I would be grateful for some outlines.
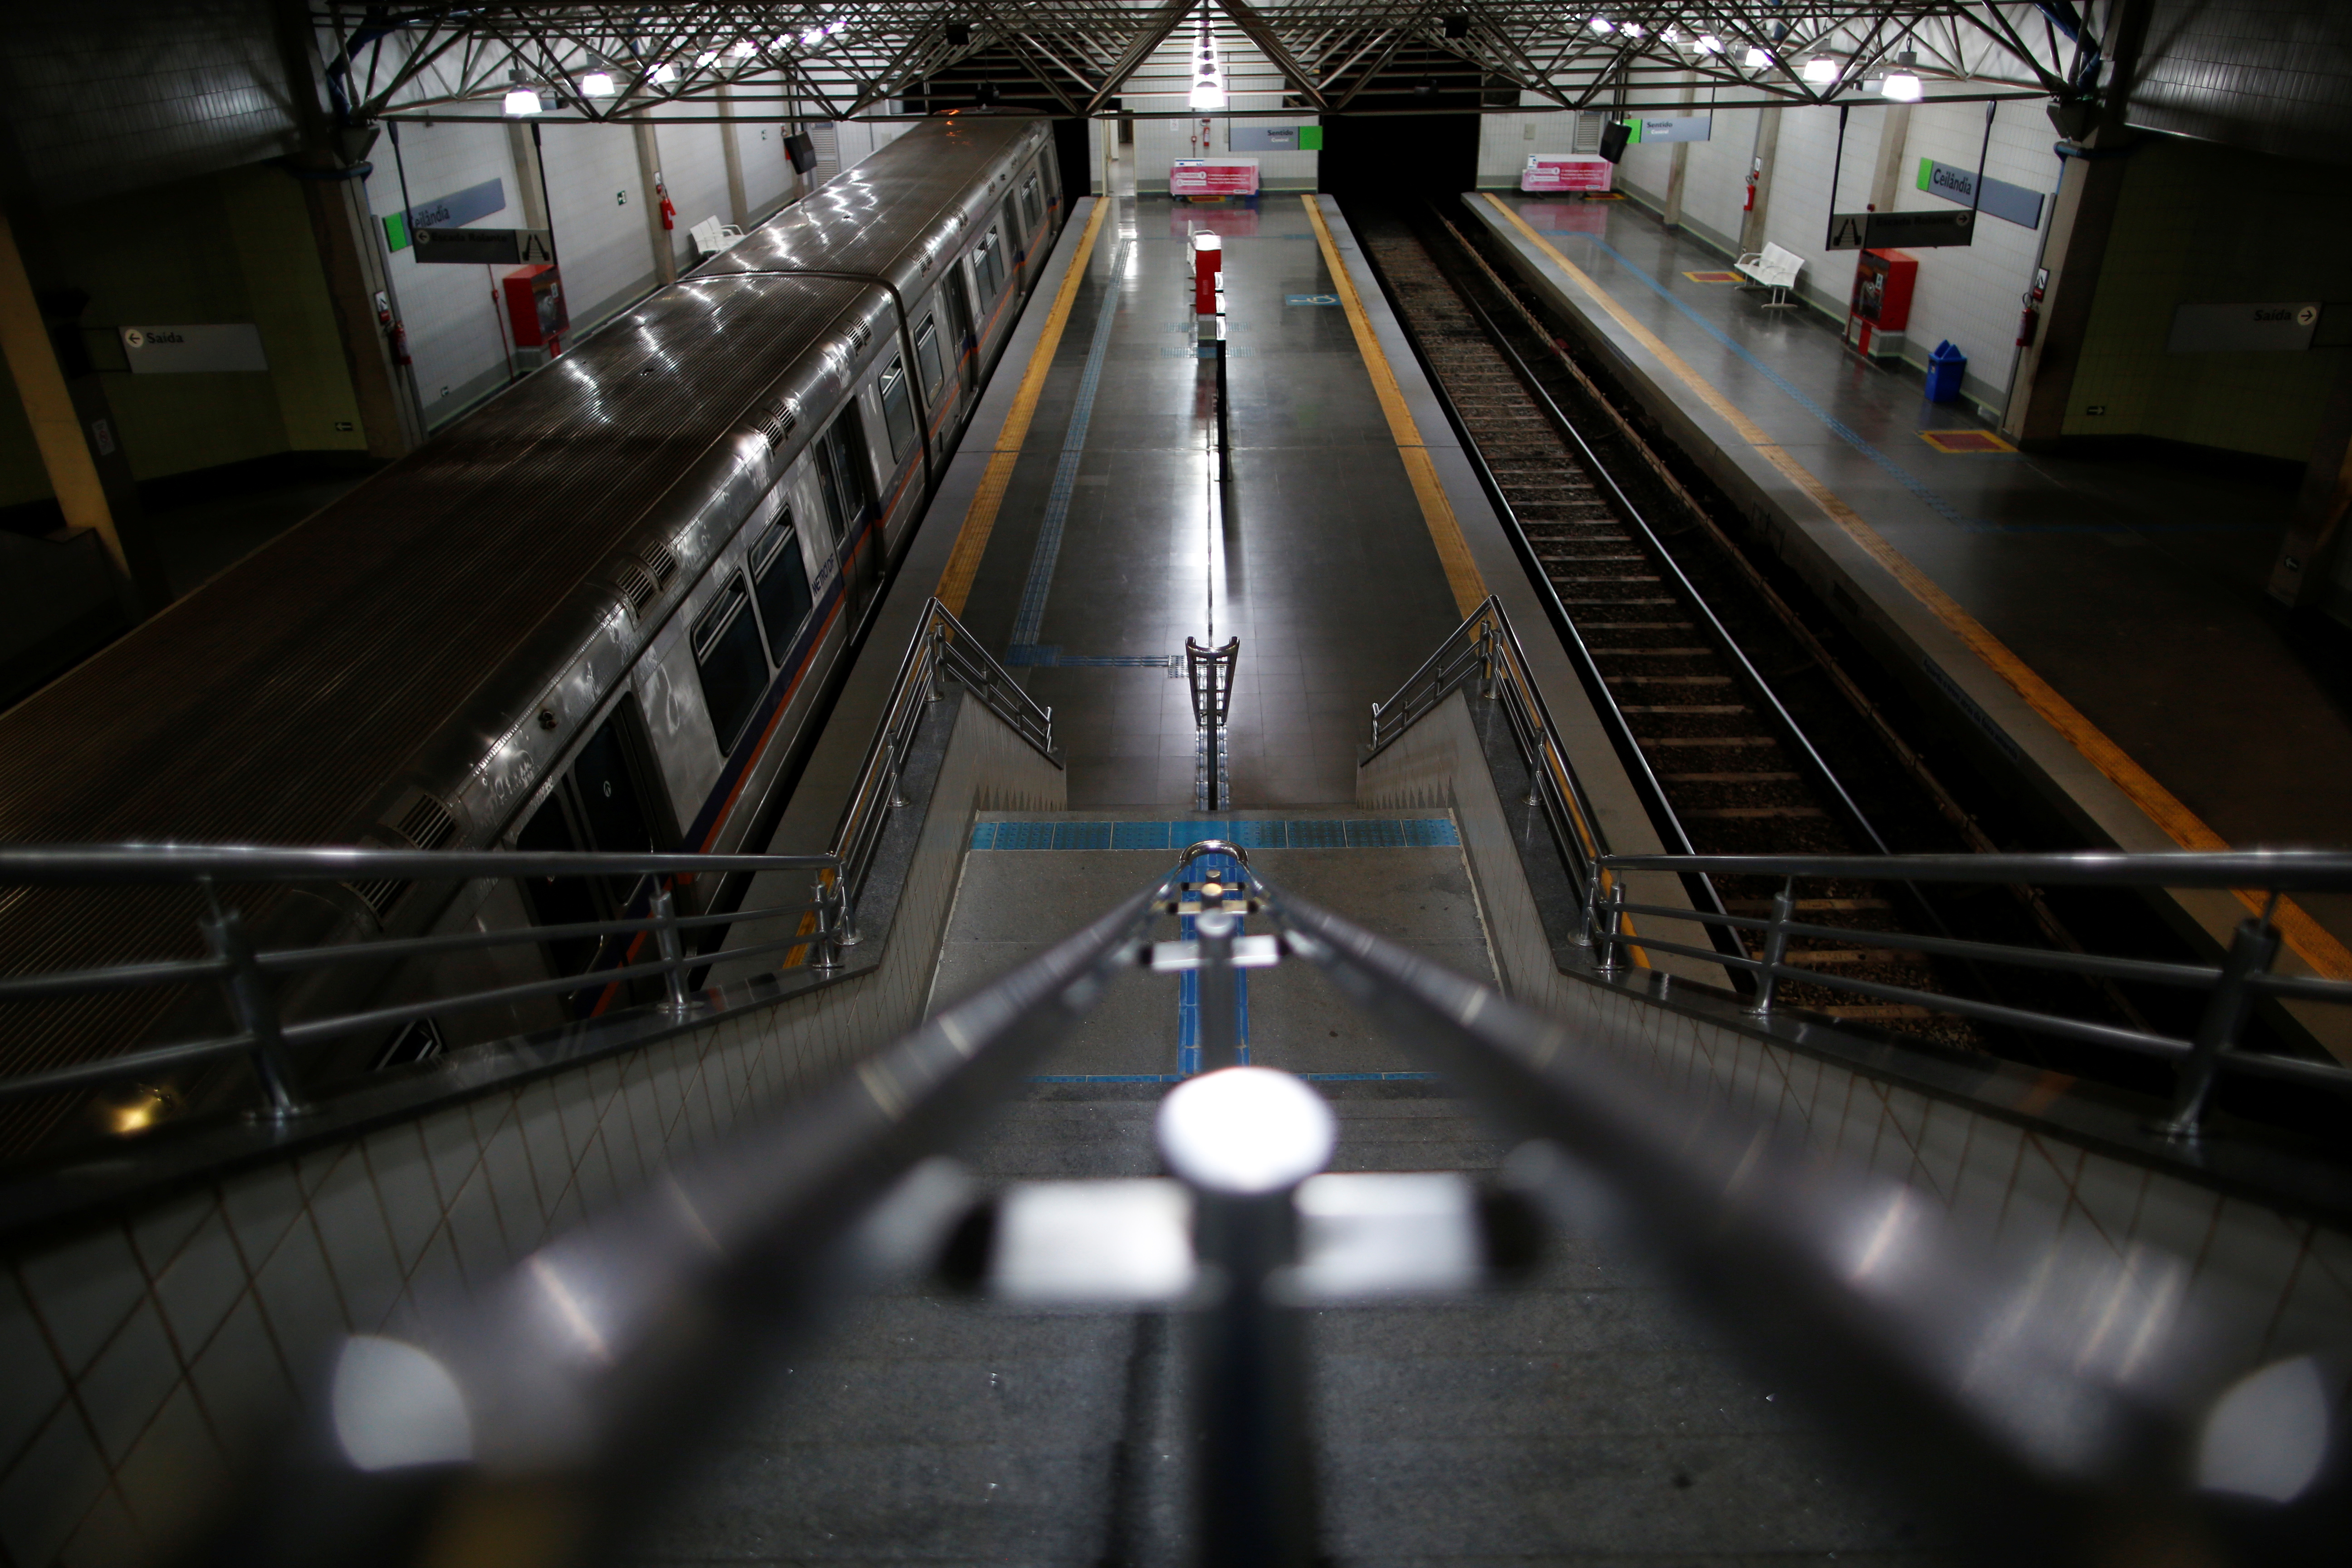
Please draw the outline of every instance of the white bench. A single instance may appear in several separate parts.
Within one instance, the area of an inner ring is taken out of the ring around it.
[[[1767,243],[1762,251],[1740,257],[1735,263],[1735,269],[1750,281],[1742,287],[1757,286],[1766,288],[1769,293],[1764,308],[1795,308],[1799,303],[1789,297],[1804,263],[1802,258],[1775,244]]]
[[[698,252],[698,260],[707,258],[722,251],[742,237],[742,231],[734,226],[724,225],[714,216],[689,227],[689,237]]]

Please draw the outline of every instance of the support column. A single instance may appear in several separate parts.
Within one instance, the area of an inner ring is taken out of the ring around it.
[[[544,197],[544,185],[538,148],[533,142],[530,126],[520,121],[509,120],[505,127],[517,181],[525,226],[540,229],[551,228]]]
[[[1750,167],[1757,173],[1753,207],[1744,214],[1739,234],[1738,249],[1744,254],[1761,250],[1765,239],[1781,111],[1778,106],[1760,109]]]
[[[412,374],[394,361],[389,323],[399,317],[378,223],[368,208],[363,183],[355,178],[331,181],[304,180],[302,186],[370,455],[389,461],[421,445],[426,430]]]
[[[2129,151],[2139,139],[2121,125],[2121,106],[2128,101],[2149,9],[2147,0],[2123,0],[2114,19],[2109,84],[2101,96],[2105,107],[2079,155],[2064,157],[2034,282],[2043,292],[2035,342],[2019,352],[2000,429],[2021,446],[2050,446],[2061,438],[2114,219],[2127,174]]]
[[[2347,510],[2352,508],[2352,358],[2347,358],[2329,395],[2288,529],[2267,585],[2272,598],[2293,608],[2317,604],[2327,595],[2330,562],[2341,550],[2340,537]]]
[[[633,128],[656,275],[660,284],[675,283],[677,276],[674,231],[663,226],[661,205],[663,183],[656,128],[650,121],[638,121]]]
[[[1890,103],[1882,112],[1880,141],[1870,195],[1870,210],[1885,212],[1893,211],[1906,162],[1907,133],[1914,106],[1907,103]]]
[[[48,268],[19,248],[15,222],[28,207],[12,202],[0,214],[0,343],[58,506],[69,530],[97,531],[115,568],[126,611],[134,621],[163,608],[171,599],[168,582],[149,540],[130,464],[100,380],[79,338],[81,292],[50,277]]]
[[[719,125],[731,224],[739,228],[748,228],[750,211],[737,124],[723,118]],[[721,84],[717,92],[722,116],[731,112],[733,94],[732,84]]]
[[[1690,143],[1677,141],[1673,146],[1670,155],[1670,165],[1662,213],[1662,223],[1668,228],[1680,227],[1682,220],[1683,201]],[[1685,115],[1695,104],[1695,86],[1686,85],[1681,96],[1680,104]]]

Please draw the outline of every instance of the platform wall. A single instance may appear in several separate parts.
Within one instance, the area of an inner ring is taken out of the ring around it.
[[[1849,116],[1841,158],[1835,109],[1733,110],[1716,113],[1709,141],[1686,144],[1681,221],[1683,231],[1726,257],[1738,250],[1748,171],[1765,113],[1780,117],[1763,238],[1806,258],[1799,290],[1810,303],[1843,321],[1853,268],[1853,256],[1826,249],[1832,167],[1837,166],[1838,210],[1862,210],[1868,205],[1888,115],[1884,105],[1858,105]],[[1973,246],[1916,252],[1921,263],[1905,358],[1920,367],[1937,342],[1949,339],[1970,357],[1965,394],[1979,405],[1997,408],[2006,401],[2020,303],[2038,258],[2050,207],[2045,201],[2042,226],[2031,229],[1990,216],[1980,220]],[[1974,169],[1981,151],[1991,177],[2049,195],[2057,189],[2061,163],[2051,149],[2053,137],[2038,104],[2009,103],[1998,107],[1987,149],[1982,105],[1915,106],[1903,141],[1891,211],[1932,210],[1951,205],[1916,188],[1921,158]],[[1618,187],[1653,212],[1664,209],[1674,152],[1672,144],[1635,144],[1619,165]],[[1481,183],[1512,184],[1524,160],[1515,120],[1572,117],[1496,116],[1482,141]],[[1528,142],[1525,151],[1565,151]],[[1703,100],[1687,112],[1706,113]]]
[[[1177,158],[1231,154],[1231,128],[1236,123],[1317,125],[1317,116],[1302,110],[1293,119],[1237,122],[1222,114],[1174,119],[1137,119],[1132,153],[1138,192],[1167,192],[1171,164]],[[1177,27],[1130,79],[1121,96],[1124,108],[1140,113],[1161,113],[1186,110],[1197,34],[1191,23]],[[1217,42],[1220,65],[1229,87],[1229,110],[1277,110],[1283,107],[1282,73],[1237,30],[1220,28]],[[1244,152],[1232,154],[1259,159],[1261,190],[1312,191],[1318,188],[1318,153]],[[1097,144],[1097,169],[1100,169],[1100,144]]]

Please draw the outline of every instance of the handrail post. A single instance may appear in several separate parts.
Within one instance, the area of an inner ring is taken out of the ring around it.
[[[684,971],[683,945],[676,916],[674,897],[670,889],[663,886],[653,895],[651,913],[656,921],[656,931],[658,950],[665,967],[664,975],[667,995],[666,1005],[672,1014],[682,1016],[689,1010]]]
[[[1625,900],[1625,887],[1622,876],[1612,876],[1603,901],[1603,907],[1598,936],[1599,971],[1603,973],[1615,973],[1621,966],[1618,957],[1618,941],[1622,922],[1622,906]]]
[[[827,872],[820,871],[813,888],[814,911],[816,922],[812,967],[821,972],[829,972],[840,967],[839,942],[833,890],[827,880]]]
[[[1785,958],[1788,941],[1787,926],[1794,915],[1793,878],[1788,879],[1772,900],[1769,925],[1766,933],[1756,999],[1748,1011],[1756,1017],[1769,1016],[1773,1008],[1780,970]]]
[[[2264,921],[2251,916],[2239,923],[2191,1044],[2191,1049],[2177,1068],[2173,1111],[2159,1129],[2166,1137],[2190,1142],[2201,1137],[2201,1119],[2213,1089],[2222,1054],[2232,1049],[2254,999],[2248,983],[2252,975],[2268,970],[2280,943],[2276,931]]]
[[[237,908],[215,905],[215,911],[200,920],[200,927],[213,953],[226,964],[224,987],[239,1028],[253,1039],[252,1062],[267,1100],[258,1116],[268,1121],[285,1121],[301,1113],[302,1107],[291,1089],[291,1072],[276,1000],[257,962],[254,947]]]
[[[1484,700],[1494,700],[1499,696],[1498,661],[1496,632],[1492,620],[1482,623],[1479,634],[1479,648],[1482,664],[1481,683],[1481,695]]]
[[[1599,946],[1599,927],[1601,888],[1604,868],[1596,860],[1587,860],[1585,869],[1581,918],[1577,940],[1578,945],[1594,949]]]

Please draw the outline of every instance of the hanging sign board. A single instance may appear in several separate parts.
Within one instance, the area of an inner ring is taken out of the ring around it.
[[[415,230],[429,227],[457,227],[506,208],[502,180],[495,178],[445,196],[412,206],[404,214],[394,214],[383,218],[387,248],[395,252],[408,247]]]
[[[1867,212],[1834,214],[1832,218],[1826,249],[1832,251],[1890,248],[1924,248],[1970,245],[1973,237],[1974,214],[1969,211],[1951,212],[1935,211],[1893,213]]]
[[[1672,117],[1634,117],[1630,121],[1633,142],[1646,144],[1711,141],[1711,116],[1675,116]]]
[[[257,327],[250,323],[124,327],[118,331],[131,373],[137,374],[226,372],[267,372],[268,365]]]
[[[1170,179],[1170,195],[1179,196],[1255,195],[1259,190],[1259,165],[1256,159],[1189,159],[1173,161]]]
[[[1601,193],[1612,190],[1614,166],[1610,161],[1597,156],[1570,155],[1530,155],[1521,175],[1519,188],[1524,192],[1561,192]]]
[[[554,261],[551,231],[541,229],[423,227],[415,231],[415,260],[419,263],[457,263],[496,266],[550,265]]]
[[[1977,171],[1948,165],[1924,157],[1920,162],[1916,187],[1960,205],[1977,205],[1983,213],[2030,228],[2039,228],[2045,197],[2042,194],[1987,176],[1979,177]],[[1979,183],[1983,188],[1980,202],[1976,195]]]
[[[2309,349],[2323,312],[2319,302],[2185,304],[2176,308],[2167,348],[2170,353],[2300,351]]]
[[[1284,125],[1248,121],[1236,121],[1229,124],[1227,133],[1228,150],[1237,153],[1260,153],[1317,150],[1320,145],[1320,127],[1315,126]]]

